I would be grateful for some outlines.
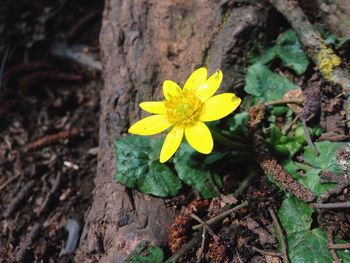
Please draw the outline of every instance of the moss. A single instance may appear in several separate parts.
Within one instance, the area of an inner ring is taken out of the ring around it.
[[[337,56],[332,49],[327,47],[324,45],[322,45],[320,50],[316,55],[320,71],[326,79],[331,80],[332,78],[333,69],[340,65],[341,61],[340,57]]]

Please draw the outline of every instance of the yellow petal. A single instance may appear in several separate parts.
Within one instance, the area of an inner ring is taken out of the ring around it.
[[[206,154],[208,154],[212,151],[213,147],[213,141],[211,133],[208,127],[202,122],[197,122],[196,124],[192,126],[186,127],[185,131],[185,135],[187,140],[192,147],[199,152]]]
[[[190,76],[185,83],[183,90],[185,91],[189,91],[195,93],[199,88],[207,79],[207,72],[206,68],[202,67],[193,72]]]
[[[165,130],[171,126],[171,124],[165,116],[166,115],[153,115],[142,119],[131,126],[128,131],[130,133],[140,135],[153,135],[161,132]]]
[[[150,113],[157,114],[165,114],[166,110],[165,107],[165,103],[161,101],[152,101],[148,102],[143,102],[138,105],[144,110]]]
[[[163,144],[160,155],[160,162],[163,163],[170,159],[179,147],[181,143],[183,136],[184,130],[183,126],[178,125],[173,127],[166,137]]]
[[[236,97],[236,95],[232,93],[224,93],[215,96],[209,99],[204,103],[200,118],[198,119],[201,121],[212,121],[220,119],[226,116],[232,112],[239,106],[241,102],[240,98]]]
[[[178,84],[170,80],[165,80],[163,83],[163,91],[164,97],[168,100],[175,96],[179,95],[182,91]]]
[[[211,75],[205,82],[205,83],[200,86],[196,93],[198,97],[200,97],[202,101],[206,101],[207,100],[215,94],[221,83],[223,78],[223,75],[220,69],[218,71]]]

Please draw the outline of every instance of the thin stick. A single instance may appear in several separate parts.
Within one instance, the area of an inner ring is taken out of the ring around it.
[[[244,193],[247,188],[249,187],[250,183],[256,176],[257,172],[255,167],[251,167],[248,172],[248,176],[243,180],[235,191],[233,195],[236,197]]]
[[[0,186],[0,191],[1,191],[5,188],[11,183],[19,177],[20,177],[20,174],[17,174],[11,177]]]
[[[298,123],[297,122],[300,118],[301,114],[297,114],[299,115],[296,115],[294,119],[290,122],[291,123],[287,125],[283,128],[282,132],[285,136],[287,134],[294,124]]]
[[[281,259],[282,255],[283,254],[274,252],[266,251],[265,251],[253,246],[252,249],[254,251],[262,255],[267,256],[265,255],[276,257],[280,257]]]
[[[348,244],[335,244],[329,245],[327,246],[331,249],[350,249],[350,243],[346,243]]]
[[[205,229],[204,224],[203,226],[202,239],[201,246],[198,253],[197,258],[197,263],[200,263],[203,257],[204,248],[205,244],[206,234],[206,227]]]
[[[313,204],[314,208],[319,209],[339,209],[350,208],[350,203],[349,201],[347,202],[330,203],[315,203]]]
[[[306,120],[302,119],[302,123],[304,130],[304,134],[306,138],[308,144],[315,155],[317,156],[319,155],[319,151],[318,150],[314,144],[311,138],[310,132],[309,128],[306,123]]]
[[[224,218],[234,212],[244,207],[248,206],[248,202],[246,201],[241,204],[237,206],[225,211],[218,215],[212,218],[205,222],[209,225],[213,224],[218,221]],[[193,230],[197,230],[201,228],[202,226],[202,224],[199,224],[192,227]]]
[[[328,247],[331,247],[329,246],[333,245],[333,230],[330,226],[327,230]],[[340,259],[338,257],[334,248],[329,248],[331,254],[333,258],[333,262],[337,263],[341,263]]]
[[[267,103],[266,101],[265,106],[271,106],[285,104],[291,104],[289,103],[296,104],[303,104],[304,100],[305,99],[299,98],[289,98],[287,99],[276,100],[268,102]]]
[[[340,182],[336,187],[336,188],[331,189],[326,192],[319,197],[317,201],[318,204],[324,203],[324,201],[328,200],[330,196],[338,195],[342,190],[350,185],[350,179],[346,178],[343,182]]]
[[[274,211],[272,210],[274,209],[269,208],[269,212],[273,220],[275,226],[278,232],[281,244],[281,256],[283,260],[284,263],[289,263],[289,261],[287,251],[287,246],[284,238],[283,231],[278,221]]]
[[[220,239],[209,226],[208,224],[196,215],[192,213],[191,212],[190,216],[200,223],[202,224],[202,225],[208,232],[213,238],[216,241],[214,242],[219,242],[219,238]]]
[[[175,262],[185,254],[194,246],[198,243],[201,238],[201,233],[199,233],[193,237],[190,241],[183,246],[173,255],[170,258],[163,262],[164,263],[168,263]],[[200,226],[202,226],[201,224]]]

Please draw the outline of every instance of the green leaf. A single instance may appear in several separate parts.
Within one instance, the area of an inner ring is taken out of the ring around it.
[[[304,203],[293,197],[289,197],[291,198],[286,198],[283,202],[281,207],[278,213],[279,218],[283,226],[285,231],[288,236],[295,233],[309,230],[312,222],[311,216],[314,210],[310,208],[308,204]]]
[[[299,137],[293,136],[287,136],[283,135],[281,130],[274,124],[273,124],[268,128],[266,133],[267,137],[266,141],[275,154],[279,156],[282,156],[291,158],[292,156],[303,148],[303,144],[300,141]]]
[[[217,192],[216,189],[223,187],[219,176],[215,173],[211,173],[203,160],[203,156],[201,156],[186,143],[183,143],[180,147],[174,158],[175,169],[177,172],[180,179],[188,185],[193,187],[200,192],[203,198],[211,198],[217,196]]]
[[[237,135],[248,136],[249,113],[245,111],[243,111],[243,112],[232,115],[234,116],[228,120],[228,124],[230,133]]]
[[[332,257],[328,249],[327,244],[327,238],[326,233],[322,230],[318,228],[311,231],[300,232],[289,236],[288,241],[289,246],[288,249],[289,253],[288,254],[290,258],[292,263],[315,263],[313,262],[322,263],[327,263],[332,262]]]
[[[316,262],[318,263],[323,262],[325,263],[332,262],[332,257],[327,246],[328,245],[327,238],[325,231],[319,228],[311,229],[313,209],[309,207],[309,205],[304,203],[293,197],[289,197],[284,200],[278,214],[280,222],[286,234],[286,238],[288,249],[288,255],[292,263],[311,263]],[[345,262],[349,262],[350,256],[345,253],[338,253],[338,256]]]
[[[301,182],[301,184],[308,188],[314,193],[318,196],[322,194],[330,189],[334,188],[336,185],[337,184],[329,183],[325,183],[321,184],[320,182],[320,178],[319,174],[321,170],[319,169],[314,169],[305,173],[303,177],[299,182]]]
[[[176,176],[174,172],[166,165],[159,162],[158,158],[161,146],[161,140],[154,138],[139,136],[128,136],[120,139],[115,143],[116,157],[116,181],[123,184],[128,187],[137,187],[141,192],[162,197],[171,196],[175,196],[182,187],[180,180]]]
[[[284,65],[292,69],[299,75],[303,74],[306,70],[308,66],[309,62],[308,58],[302,49],[301,45],[296,34],[293,30],[288,30],[278,37],[276,46],[277,50],[277,54],[281,59]]]
[[[299,88],[286,78],[281,76],[278,74],[274,73],[268,69],[265,65],[259,64],[254,64],[248,68],[246,79],[246,84],[244,88],[245,92],[254,96],[259,99],[263,99],[265,101],[270,101],[274,100],[281,99],[288,90],[295,89]]]
[[[153,246],[149,247],[150,243],[149,241],[143,240],[142,240],[136,248],[131,254],[130,257],[125,260],[124,263],[159,263],[163,262],[164,258],[164,254],[162,249],[161,248],[157,246]]]
[[[316,157],[310,147],[306,147],[304,155],[304,161],[314,167],[324,170],[334,172],[340,172],[342,171],[336,157],[337,155],[337,151],[342,148],[349,149],[348,143],[335,142],[323,141],[321,142],[316,142],[315,145],[318,150],[319,150],[320,154]]]
[[[263,54],[263,55],[256,59],[255,59],[251,61],[255,64],[266,64],[277,57],[277,49],[275,45],[274,47],[268,48]]]
[[[308,58],[304,52],[296,34],[293,30],[287,30],[277,38],[276,45],[266,50],[263,55],[259,58],[255,60],[255,63],[266,64],[274,59],[278,57],[282,60],[283,65],[295,71],[299,75],[303,74],[306,70],[308,66],[309,62]]]

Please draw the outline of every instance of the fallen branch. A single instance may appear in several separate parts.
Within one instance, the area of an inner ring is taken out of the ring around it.
[[[209,225],[213,224],[217,222],[234,212],[242,208],[247,206],[248,204],[248,202],[246,201],[241,204],[223,212],[220,214],[212,218],[205,222],[205,223]],[[202,226],[202,224],[199,224],[192,227],[193,230],[197,230],[201,228]]]
[[[283,231],[280,225],[273,209],[269,208],[269,212],[279,235],[279,237],[281,244],[281,256],[283,260],[284,263],[288,263],[289,261],[287,251],[287,247],[283,233]]]
[[[284,99],[278,100],[267,102],[263,105],[267,106],[271,106],[287,104],[302,104],[304,103],[304,99],[302,98],[290,98],[288,99]]]
[[[269,256],[276,257],[280,257],[280,258],[282,257],[281,253],[272,252],[268,251],[265,251],[253,246],[252,249],[254,251],[264,256],[268,255]]]
[[[200,218],[196,215],[192,213],[191,212],[190,216],[200,223],[208,232],[213,238],[216,241],[214,242],[219,242],[219,238],[220,239],[214,232],[207,223]]]
[[[350,203],[349,201],[347,202],[331,203],[317,203],[313,204],[314,208],[319,209],[345,209],[350,208]]]
[[[320,204],[324,203],[327,200],[332,196],[337,195],[347,187],[350,186],[350,179],[348,178],[344,178],[344,180],[338,184],[335,188],[329,190],[320,196],[319,197],[317,200],[317,203]]]
[[[180,248],[177,252],[164,262],[164,263],[168,263],[175,262],[185,254],[194,246],[198,243],[201,239],[202,234],[200,233],[199,233],[193,237],[190,241]],[[201,224],[200,226],[202,226]]]
[[[350,243],[346,243],[348,244],[337,244],[329,245],[328,247],[331,249],[350,249]]]
[[[328,247],[330,250],[331,256],[332,254],[333,262],[336,263],[341,263],[340,259],[338,257],[334,248],[331,248],[329,247],[334,245],[333,240],[333,228],[329,227],[327,230]]]
[[[65,131],[58,132],[58,133],[42,137],[35,141],[26,145],[26,147],[25,147],[27,151],[34,150],[36,150],[53,143],[59,140],[63,140],[75,137],[79,134],[79,132],[77,128],[73,128],[73,129]]]

